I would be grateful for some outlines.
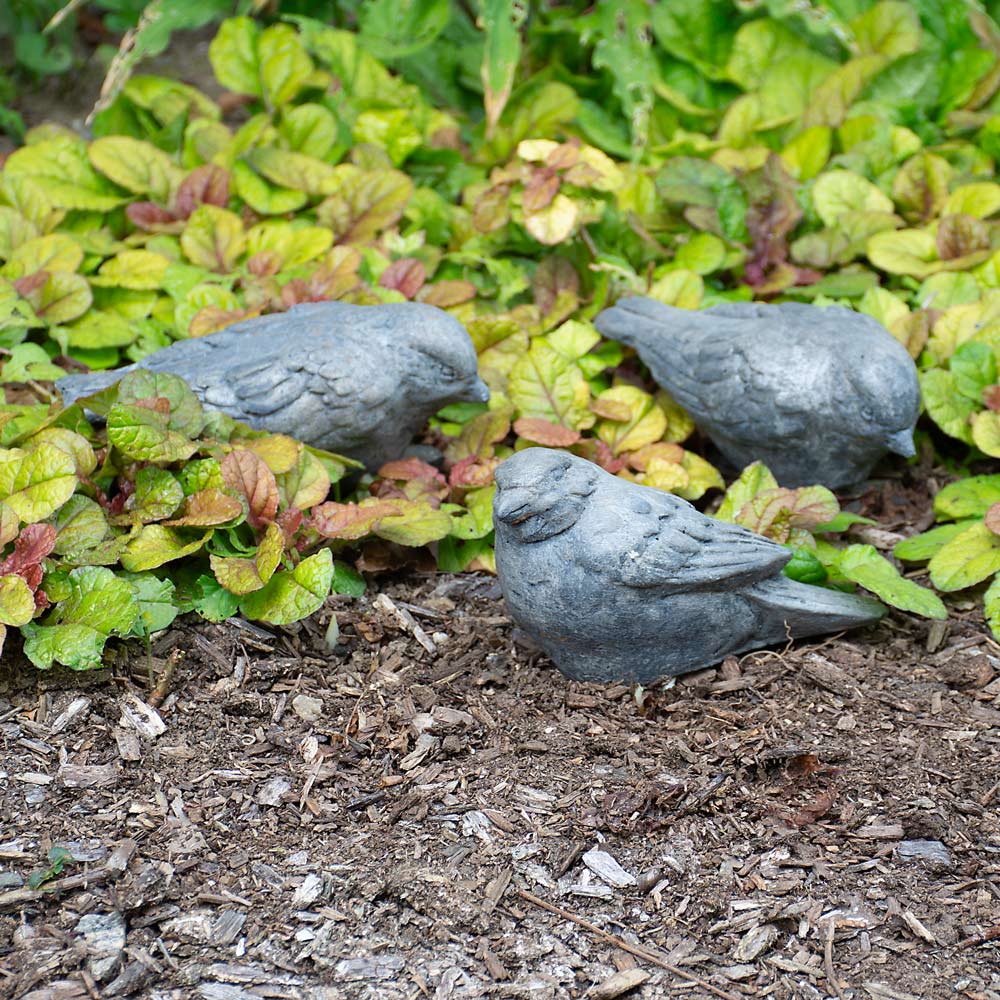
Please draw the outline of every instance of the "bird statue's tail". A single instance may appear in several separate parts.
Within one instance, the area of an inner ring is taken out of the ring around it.
[[[632,297],[620,300],[614,305],[598,314],[593,323],[599,332],[608,338],[633,347],[643,346],[654,347],[668,344],[671,338],[685,331],[698,321],[698,313],[667,305],[653,299],[642,297]]]
[[[817,586],[797,582],[782,575],[750,587],[749,594],[760,608],[786,624],[787,631],[794,637],[836,632],[875,623],[885,616],[887,608],[874,599]]]
[[[86,397],[109,387],[119,381],[130,371],[134,370],[135,366],[129,366],[111,371],[89,373],[71,374],[59,379],[55,385],[67,407],[82,397]]]

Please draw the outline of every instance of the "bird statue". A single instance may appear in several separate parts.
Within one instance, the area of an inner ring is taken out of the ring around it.
[[[681,674],[715,664],[728,655],[785,642],[794,637],[833,632],[879,621],[886,609],[876,600],[792,581],[781,572],[792,555],[790,550],[739,526],[712,519],[679,497],[615,477],[591,463],[568,453],[539,447],[520,451],[497,467],[494,506],[496,570],[510,615],[540,645],[565,675],[577,680],[651,682],[664,676]]]
[[[433,306],[417,303],[359,306],[337,302],[299,304],[287,312],[245,320],[203,337],[180,340],[145,357],[137,364],[108,372],[68,375],[55,383],[66,405],[110,386],[134,369],[173,373],[184,378],[205,405],[259,429],[286,434],[314,446],[360,460],[370,472],[401,455],[413,437],[442,406],[459,401],[487,402],[490,391],[477,375],[477,354],[467,332],[455,318]]]
[[[759,459],[769,468],[781,485],[792,487],[820,483],[834,490],[860,485],[887,450],[906,457],[915,455],[912,434],[921,406],[916,368],[906,349],[874,318],[839,307],[822,308],[798,303],[729,303],[698,311],[683,310],[641,296],[621,300],[595,317],[595,325],[603,335],[634,348],[655,379],[689,414],[737,470]]]

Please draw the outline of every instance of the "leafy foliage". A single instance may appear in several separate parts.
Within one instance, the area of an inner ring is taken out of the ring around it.
[[[691,442],[693,424],[624,347],[601,339],[589,319],[619,295],[638,292],[687,309],[762,296],[846,305],[877,317],[917,359],[929,419],[974,455],[999,455],[1000,191],[993,164],[1000,151],[1000,27],[976,4],[855,0],[815,7],[705,0],[541,5],[489,0],[471,6],[437,0],[392,4],[335,5],[340,28],[297,16],[268,25],[240,16],[224,22],[209,50],[216,77],[231,93],[220,103],[178,81],[127,73],[95,120],[91,143],[53,125],[33,129],[0,170],[0,377],[10,389],[0,416],[0,445],[8,450],[5,553],[35,523],[56,528],[55,548],[35,561],[61,588],[54,591],[12,570],[1,592],[6,623],[49,638],[30,647],[58,659],[55,630],[72,637],[87,593],[123,590],[174,584],[176,600],[149,600],[150,605],[286,620],[304,613],[339,577],[322,552],[361,543],[369,566],[385,565],[384,546],[435,544],[442,569],[490,568],[492,470],[512,450],[536,444],[567,448],[628,479],[697,500],[724,481]],[[25,388],[53,378],[74,359],[96,369],[136,360],[175,340],[209,333],[239,320],[326,298],[362,304],[419,299],[450,310],[471,331],[492,403],[446,408],[430,430],[446,457],[443,472],[412,462],[394,463],[355,494],[327,498],[331,461],[293,443],[268,444],[193,410],[180,387],[127,383],[103,405],[108,427],[95,439],[75,411],[28,404]],[[812,582],[865,586],[895,605],[939,618],[943,606],[866,545],[835,549],[827,539],[850,522],[825,490],[781,491],[758,468],[732,486],[720,512],[793,547],[792,573]],[[105,519],[104,560],[59,551],[78,504]],[[111,635],[143,631],[126,612],[81,644],[81,664]]]

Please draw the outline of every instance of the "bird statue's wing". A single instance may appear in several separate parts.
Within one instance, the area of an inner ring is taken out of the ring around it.
[[[244,413],[250,419],[266,418],[295,404],[308,394],[315,396],[324,414],[324,422],[336,427],[340,418],[362,437],[386,417],[385,407],[399,394],[399,388],[389,366],[373,365],[360,372],[356,363],[347,365],[343,350],[356,350],[356,346],[322,340],[307,351],[297,344],[286,350],[272,348],[268,353],[245,363],[227,366],[224,379],[205,379],[203,393],[206,402],[234,415]]]
[[[736,438],[755,442],[762,426],[774,427],[775,434],[782,436],[802,435],[809,429],[809,414],[802,411],[801,396],[785,373],[787,348],[780,333],[772,327],[777,318],[752,302],[724,304],[702,311],[677,310],[645,298],[626,299],[597,317],[597,326],[605,335],[636,347],[659,383],[699,423],[707,421]]]
[[[789,550],[742,527],[710,518],[676,497],[652,490],[629,498],[624,540],[620,534],[614,543],[619,552],[625,551],[619,570],[622,582],[631,587],[684,591],[728,589],[753,583],[775,576],[792,556]]]

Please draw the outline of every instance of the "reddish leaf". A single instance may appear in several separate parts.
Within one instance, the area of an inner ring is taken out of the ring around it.
[[[836,797],[836,792],[828,790],[819,793],[792,815],[783,818],[795,827],[802,827],[814,823],[831,810]]]
[[[983,391],[983,402],[986,407],[993,411],[1000,411],[1000,385],[987,386]]]
[[[303,522],[303,514],[301,510],[291,507],[279,513],[274,522],[281,528],[284,535],[286,547],[292,545],[295,534],[299,529]]]
[[[14,281],[13,285],[18,294],[23,297],[27,297],[42,288],[46,283],[50,276],[48,271],[44,270],[38,270],[29,275],[26,275]]]
[[[573,452],[581,457],[593,462],[606,471],[616,475],[628,465],[625,457],[616,457],[607,444],[598,438],[585,438],[572,448]]]
[[[30,524],[23,528],[14,543],[14,551],[0,563],[0,576],[14,574],[22,577],[33,591],[37,590],[43,577],[42,561],[51,553],[56,541],[56,530],[54,526],[46,524]]]
[[[994,534],[1000,535],[1000,503],[994,503],[987,511],[985,515],[985,523],[987,528]]]
[[[449,484],[454,488],[471,489],[489,485],[494,481],[494,472],[500,461],[494,458],[480,459],[473,455],[462,459],[455,463],[449,473]]]
[[[392,461],[383,465],[378,471],[378,475],[383,478],[408,481],[424,479],[434,481],[443,485],[447,482],[441,472],[434,467],[416,457],[412,456],[405,459]]]
[[[581,436],[579,432],[571,428],[541,418],[521,417],[513,425],[515,433],[526,440],[549,447],[568,447],[578,442]]]
[[[936,239],[936,244],[939,257],[943,260],[950,260],[990,247],[990,238],[986,223],[974,216],[966,214],[945,215],[939,222]]]
[[[246,498],[249,508],[247,520],[255,528],[262,528],[275,519],[279,500],[278,486],[274,475],[263,460],[250,450],[236,449],[225,456],[221,464],[224,482],[229,489]]]
[[[530,213],[540,211],[550,204],[559,190],[561,180],[557,174],[546,171],[536,171],[532,175],[522,195],[522,205],[525,211]]]
[[[193,338],[201,337],[213,333],[237,322],[259,315],[260,309],[238,309],[227,310],[221,307],[209,305],[202,308],[190,319],[188,330],[189,336]]]
[[[544,315],[552,310],[560,293],[569,292],[578,296],[580,284],[579,275],[572,263],[566,257],[553,256],[545,258],[538,266],[532,280],[532,290],[535,303]]]
[[[228,170],[214,164],[205,164],[194,169],[180,184],[175,199],[175,210],[178,218],[187,219],[200,204],[210,204],[224,208],[228,205],[230,177]]]
[[[128,218],[136,227],[148,231],[153,231],[176,224],[180,220],[168,209],[151,201],[130,203],[126,208],[126,214]]]
[[[442,308],[448,308],[472,300],[477,295],[477,288],[470,282],[459,280],[443,280],[422,288],[416,297],[419,301]]]
[[[266,277],[276,275],[281,270],[282,257],[280,253],[274,250],[261,250],[248,259],[246,263],[247,270],[256,277]]]
[[[370,498],[357,503],[345,503],[327,502],[312,508],[308,522],[317,532],[325,537],[346,540],[355,540],[371,533],[381,518],[400,514],[400,501],[388,499]]]
[[[546,166],[556,170],[563,170],[571,168],[579,163],[581,142],[576,136],[555,147],[548,155],[545,160]]]
[[[748,177],[746,183],[751,203],[745,220],[753,244],[744,271],[744,280],[752,287],[760,289],[766,286],[769,293],[799,282],[796,268],[785,267],[788,257],[788,237],[803,214],[795,196],[796,186],[777,155],[772,153],[763,167]]]
[[[423,286],[426,280],[426,270],[424,265],[420,260],[413,258],[406,258],[396,261],[389,265],[382,274],[378,282],[383,288],[397,290],[409,300],[413,299]]]
[[[683,461],[684,450],[678,443],[656,442],[629,453],[625,457],[629,466],[638,471],[643,472],[647,471],[649,462],[655,459],[661,459],[678,465]]]

